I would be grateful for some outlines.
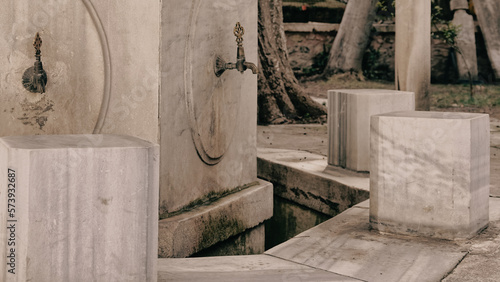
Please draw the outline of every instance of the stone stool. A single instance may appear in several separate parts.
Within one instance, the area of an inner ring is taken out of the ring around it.
[[[369,136],[370,132],[370,116],[383,113],[398,111],[415,110],[415,97],[413,92],[407,92],[390,90],[374,89],[355,89],[351,90],[332,90],[328,91],[328,134],[329,138],[328,159],[328,164],[345,168],[357,171],[370,171],[370,140]]]
[[[451,239],[469,238],[487,226],[489,221],[489,203],[490,147],[489,116],[484,114],[405,111],[371,116],[371,162],[370,185],[370,223],[373,228],[383,232]]]
[[[109,135],[41,135],[0,138],[0,225],[10,227],[0,229],[0,281],[157,281],[158,210],[159,146],[133,137]]]

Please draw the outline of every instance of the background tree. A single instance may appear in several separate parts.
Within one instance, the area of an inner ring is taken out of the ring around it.
[[[431,57],[431,1],[396,0],[395,19],[396,23],[395,52],[395,85],[397,90],[415,92],[415,106],[416,110],[430,110],[430,104]]]
[[[500,8],[500,1],[496,0],[474,0],[473,2],[474,7],[481,30],[484,37],[485,44],[487,48],[487,52],[496,78],[500,80],[500,16],[499,12]]]
[[[337,73],[353,72],[362,73],[362,62],[364,53],[369,43],[371,30],[376,14],[376,7],[379,0],[348,0],[346,8],[340,26],[338,33],[335,38],[330,53],[328,63],[324,71],[324,76],[330,76]]]
[[[258,52],[260,63],[258,78],[259,93],[258,94],[258,120],[259,124],[276,124],[290,122],[293,120],[318,120],[326,115],[326,108],[312,100],[300,85],[295,77],[289,62],[283,23],[282,0],[258,0],[259,10],[258,26],[259,40],[259,47]]]

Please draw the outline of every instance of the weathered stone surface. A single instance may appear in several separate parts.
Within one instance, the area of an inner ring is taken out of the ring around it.
[[[304,33],[299,31],[297,32],[287,32],[286,37],[287,48],[290,60],[290,64],[293,70],[296,75],[310,75],[321,71],[316,63],[322,58],[319,57],[323,55],[323,59],[327,57],[329,51],[334,39],[334,32],[316,32]]]
[[[98,32],[92,21],[92,16],[82,1],[59,1],[55,0],[13,1],[1,0],[2,10],[0,16],[0,31],[4,35],[0,37],[0,77],[2,94],[0,98],[0,118],[2,122],[0,129],[0,136],[50,133],[54,134],[91,133],[97,121],[103,94],[104,83],[103,76],[105,66]],[[41,60],[48,77],[48,81],[45,94],[31,93],[24,88],[21,79],[25,70],[35,63],[35,52],[33,41],[38,31],[43,42],[41,48]],[[64,12],[73,16],[61,16]]]
[[[238,281],[267,281],[271,282],[292,281],[337,281],[354,282],[360,280],[321,270],[311,267],[266,255],[254,255],[252,256],[235,256],[211,258],[168,259],[159,259],[159,264],[158,281],[203,281],[218,282],[225,281],[229,282]]]
[[[244,232],[230,238],[224,241],[218,243],[213,246],[192,255],[190,257],[210,257],[219,256],[252,255],[261,254],[265,252],[266,238],[266,234],[265,223],[262,224],[247,230]]]
[[[490,223],[487,229],[474,239],[471,243],[469,253],[453,271],[451,274],[441,281],[448,282],[488,281],[500,281],[500,254],[499,250],[500,242],[500,199],[491,197],[490,200]]]
[[[162,6],[161,62],[162,80],[160,115],[161,163],[160,213],[174,212],[210,193],[219,193],[256,181],[256,155],[257,77],[249,70],[242,74],[235,70],[228,70],[217,78],[214,72],[214,63],[218,56],[229,62],[235,63],[237,46],[233,32],[236,22],[240,22],[245,31],[243,44],[247,61],[257,63],[257,1],[239,0],[212,1],[192,0],[178,0],[174,1],[163,1]]]
[[[429,36],[431,32],[431,1],[396,0],[396,28],[395,51],[395,76],[396,90],[407,91],[414,92],[416,97],[416,109],[421,110],[428,110],[430,105],[428,100],[431,74],[431,37]]]
[[[227,206],[211,205],[210,211],[193,211],[173,217],[169,216],[208,198],[218,198],[257,181],[256,151],[257,97],[257,76],[249,70],[243,73],[233,70],[227,70],[218,78],[213,70],[218,57],[228,62],[236,63],[237,46],[233,29],[238,21],[244,29],[243,42],[247,62],[257,63],[257,0],[237,0],[212,1],[194,0],[162,1],[161,18],[161,36],[160,60],[161,70],[160,115],[161,172],[160,179],[160,214],[168,218],[160,223],[160,255],[167,257],[184,257],[254,226],[272,216],[272,201],[259,202],[260,209],[253,219],[250,211],[257,208],[249,204],[252,199],[273,188],[267,184],[254,195],[248,193],[256,187],[234,195],[241,195],[238,204],[244,206],[244,215]],[[229,197],[221,202],[231,201]]]
[[[326,215],[306,207],[306,206],[290,201],[280,197],[275,194],[273,201],[274,202],[273,213],[273,217],[265,222],[266,228],[266,240],[265,245],[267,250],[274,247],[315,226],[323,222],[332,218],[332,216]]]
[[[370,171],[370,142],[369,138],[370,130],[370,118],[372,115],[397,111],[415,110],[415,95],[411,92],[396,91],[392,90],[368,89],[356,89],[352,90],[332,90],[328,91],[328,121],[329,139],[328,164],[342,167],[357,171]]]
[[[269,250],[264,253],[278,258],[357,279],[364,281],[378,281],[382,282],[395,281],[439,281],[443,276],[454,268],[466,254],[463,249],[452,242],[422,238],[414,238],[406,236],[387,236],[370,231],[368,220],[368,208],[361,206],[356,206],[329,220],[313,228],[298,235],[292,239]]]
[[[279,149],[285,149],[297,151],[306,150],[311,153],[324,156],[327,156],[327,145],[328,139],[327,124],[284,124],[278,125],[258,126],[257,141],[258,151],[262,148]],[[328,99],[324,99],[325,106]]]
[[[371,163],[370,186],[370,221],[373,228],[383,232],[387,232],[450,239],[471,237],[488,224],[488,208],[490,161],[489,147],[490,137],[488,115],[480,114],[432,112],[397,112],[388,114],[376,115],[371,118]]]
[[[478,69],[476,51],[475,29],[473,17],[464,10],[459,10],[454,12],[454,17],[452,23],[460,28],[460,31],[457,36],[456,43],[459,49],[456,53],[458,68],[459,79],[467,81],[470,79],[474,81],[478,79]]]
[[[477,17],[484,39],[487,48],[487,52],[496,78],[500,78],[500,16],[498,12],[500,9],[500,2],[496,0],[483,0],[479,1],[474,1],[474,6]]]
[[[336,217],[297,236],[293,239],[268,251],[263,255],[210,258],[169,259],[159,259],[158,281],[233,281],[243,279],[253,281],[351,281],[347,279],[358,279],[362,281],[379,281],[384,282],[417,281],[497,281],[500,277],[499,265],[500,199],[490,198],[490,226],[478,236],[470,240],[462,240],[453,242],[436,239],[411,237],[376,233],[369,230],[368,215],[368,200]]]
[[[218,242],[225,240],[248,229],[256,226],[272,216],[273,212],[273,187],[271,183],[260,180],[258,185],[246,189],[228,196],[208,205],[199,206],[192,210],[184,212],[166,219],[160,220],[159,227],[159,257],[175,257],[180,258],[188,256],[213,245]]]
[[[153,142],[158,142],[159,40],[159,1],[132,1],[114,0],[110,1],[70,0],[26,0],[16,1],[0,0],[0,31],[4,36],[0,37],[0,77],[2,94],[0,98],[0,136],[40,134],[78,134],[95,132],[132,135]],[[41,58],[48,80],[45,94],[34,94],[24,89],[21,78],[24,71],[33,65],[35,52],[33,41],[36,32],[40,32],[43,43],[41,49]]]
[[[39,136],[5,137],[0,139],[0,188],[0,221],[2,226],[14,226],[10,229],[3,228],[0,232],[0,281],[156,281],[158,213],[158,184],[159,150],[158,146],[133,137],[110,135],[43,135]]]
[[[128,0],[92,1],[101,22],[108,42],[110,55],[109,62],[104,61],[110,65],[110,90],[109,107],[102,121],[102,130],[99,131],[99,123],[93,132],[101,133],[130,135],[159,144],[159,129],[158,123],[159,109],[158,95],[160,88],[160,65],[158,52],[160,44],[160,25],[161,19],[159,14],[160,4],[155,0],[138,1]],[[86,0],[82,2],[91,2]]]

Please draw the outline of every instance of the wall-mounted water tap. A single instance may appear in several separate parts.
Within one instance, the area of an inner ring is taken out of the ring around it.
[[[233,32],[236,37],[237,47],[237,59],[236,63],[226,63],[225,60],[220,57],[217,57],[215,62],[214,69],[216,76],[219,77],[223,74],[225,70],[236,69],[242,73],[248,69],[252,70],[253,74],[257,74],[257,67],[256,65],[245,60],[245,55],[243,45],[243,41],[244,29],[239,22],[237,22]]]
[[[43,68],[41,60],[41,51],[42,41],[40,37],[38,32],[37,32],[33,45],[36,51],[35,56],[36,60],[33,67],[28,68],[24,73],[22,78],[23,86],[29,91],[35,93],[45,93],[45,87],[47,83],[47,75]]]

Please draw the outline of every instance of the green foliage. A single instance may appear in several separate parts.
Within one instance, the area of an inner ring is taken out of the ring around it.
[[[390,79],[390,71],[388,65],[379,64],[379,60],[381,56],[379,49],[376,49],[371,46],[370,45],[366,51],[365,51],[362,63],[363,74],[365,78],[370,79],[382,79],[386,80]]]
[[[322,73],[326,66],[328,62],[329,56],[329,51],[331,47],[324,44],[323,47],[323,51],[317,54],[313,59],[313,63],[311,67],[309,68],[303,68],[302,71],[305,76],[309,76],[318,74]]]
[[[395,0],[379,0],[376,5],[378,17],[382,20],[392,20],[395,16],[394,11],[395,13]]]
[[[436,0],[432,0],[432,7],[431,22],[434,27],[436,31],[431,33],[433,38],[440,39],[444,41],[448,46],[454,50],[457,55],[463,56],[463,52],[458,45],[456,40],[461,29],[461,27],[453,24],[451,21],[448,21],[443,18],[442,9],[436,2]],[[472,101],[474,100],[474,94],[473,83],[470,68],[466,64],[469,78],[469,100]],[[464,60],[465,63],[465,57]]]
[[[432,0],[431,3],[431,22],[436,23],[441,23],[444,21],[442,12],[443,10],[435,0]]]
[[[456,40],[461,28],[460,26],[455,25],[450,21],[445,20],[442,11],[444,10],[438,5],[436,0],[432,0],[431,3],[432,4],[431,9],[431,22],[435,30],[435,31],[431,33],[433,38],[440,39],[444,41],[448,45],[452,48],[459,51]]]
[[[453,49],[458,50],[458,46],[456,40],[457,37],[462,27],[452,24],[450,21],[442,31],[442,38],[445,42],[447,44],[453,48]]]

